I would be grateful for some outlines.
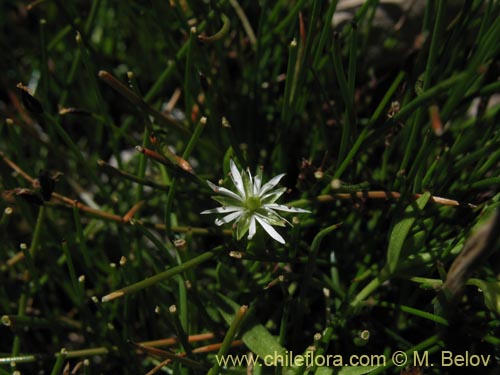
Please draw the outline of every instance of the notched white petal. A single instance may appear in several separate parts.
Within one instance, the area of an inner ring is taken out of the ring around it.
[[[273,178],[265,184],[264,184],[260,190],[259,195],[260,196],[261,196],[276,186],[279,182],[285,175],[284,173],[279,175],[278,175]]]
[[[281,226],[284,227],[286,223],[287,224],[291,225],[288,221],[272,209],[267,208],[263,210],[256,213],[261,219],[265,220],[268,224],[277,226]]]
[[[264,206],[265,208],[269,208],[275,210],[287,212],[298,213],[310,213],[310,211],[304,209],[288,206],[278,204],[272,203],[274,204],[265,204]]]
[[[230,213],[230,214],[225,216],[221,219],[216,219],[215,222],[216,225],[220,226],[227,223],[231,222],[231,221],[239,219],[243,214],[241,211],[235,211],[237,212]]]
[[[219,207],[212,209],[202,211],[201,214],[205,214],[224,213],[229,213],[237,211],[241,211],[242,209],[241,207],[223,206],[221,207]]]
[[[236,165],[232,159],[231,158],[230,163],[231,178],[233,182],[233,183],[238,191],[240,196],[243,198],[245,195],[242,177]]]
[[[250,220],[249,233],[248,239],[252,239],[254,236],[256,232],[256,221],[254,216],[252,216]]]
[[[260,175],[256,174],[258,175],[254,176],[253,192],[254,196],[258,196],[261,188],[262,179]]]
[[[287,189],[288,188],[284,187],[282,188],[276,189],[269,192],[261,196],[261,200],[265,203],[267,204],[271,204],[277,201],[283,194]]]
[[[218,193],[223,194],[230,197],[238,200],[239,201],[243,200],[242,199],[239,195],[223,187],[219,186],[216,185],[207,180],[207,182],[210,187],[214,192]]]
[[[219,186],[216,185],[211,182],[212,181],[206,180],[207,183],[212,190],[217,193],[218,191],[219,193]]]
[[[283,237],[270,225],[263,219],[257,216],[255,216],[255,218],[263,228],[271,237],[277,241],[282,244],[285,244],[285,241]]]
[[[249,168],[247,167],[246,171],[250,182],[250,185],[254,186],[253,185],[253,177],[251,173]]]

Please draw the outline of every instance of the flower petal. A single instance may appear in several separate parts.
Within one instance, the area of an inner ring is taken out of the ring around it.
[[[258,216],[269,224],[271,225],[285,227],[287,222],[290,226],[291,225],[288,221],[276,212],[271,209],[262,209],[255,213]]]
[[[218,226],[231,222],[231,221],[239,219],[243,214],[243,212],[241,211],[236,211],[225,216],[221,219],[217,219],[215,220],[215,224]]]
[[[254,236],[256,232],[256,221],[254,216],[252,215],[250,219],[249,234],[248,239],[252,239]]]
[[[219,207],[212,209],[202,211],[200,214],[205,214],[224,213],[229,213],[237,211],[241,211],[242,209],[241,207],[231,206],[222,206],[224,207]]]
[[[261,201],[265,204],[271,204],[281,197],[281,195],[288,189],[285,187],[278,189],[269,192],[262,197],[261,196]]]
[[[245,193],[243,184],[242,177],[236,165],[232,159],[230,161],[231,178],[233,182],[233,183],[238,191],[241,198],[245,198]]]
[[[302,213],[310,213],[310,211],[304,209],[293,207],[283,205],[272,203],[270,204],[265,204],[264,206],[265,208],[269,208],[275,210],[287,212]]]
[[[265,184],[264,184],[260,190],[259,195],[260,196],[262,196],[268,191],[275,187],[279,182],[285,175],[284,173],[279,175],[278,175],[273,178]]]
[[[207,180],[207,182],[210,187],[214,192],[223,194],[230,197],[240,201],[243,199],[240,196],[229,190],[223,187],[219,186],[216,185]]]
[[[263,228],[271,237],[277,241],[282,244],[285,244],[285,241],[283,237],[270,225],[263,219],[262,220],[259,216],[255,216],[255,218]]]
[[[260,192],[262,181],[262,177],[261,173],[258,173],[258,174],[254,176],[253,193],[254,196],[258,196]]]

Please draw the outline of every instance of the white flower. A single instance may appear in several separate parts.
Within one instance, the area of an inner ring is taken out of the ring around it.
[[[217,193],[224,195],[222,196],[214,196],[213,199],[220,203],[222,207],[203,211],[201,214],[224,213],[228,215],[215,220],[215,224],[219,226],[233,221],[236,228],[236,236],[238,240],[242,238],[249,231],[248,239],[252,239],[256,232],[256,224],[258,223],[272,238],[284,245],[285,240],[272,226],[283,226],[287,223],[291,225],[288,221],[279,215],[276,211],[292,212],[297,213],[309,213],[310,211],[298,208],[289,207],[275,203],[282,194],[286,191],[285,187],[272,190],[286,174],[281,174],[273,178],[262,186],[262,175],[260,171],[254,178],[248,169],[244,172],[240,173],[234,163],[231,159],[230,164],[231,171],[230,175],[237,192],[235,192],[207,181],[208,185]]]

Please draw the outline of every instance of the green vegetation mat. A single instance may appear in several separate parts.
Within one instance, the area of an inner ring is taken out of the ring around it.
[[[0,64],[0,374],[345,374],[497,374],[500,362],[500,189],[500,43],[500,3],[496,0],[362,1],[350,10],[346,1],[153,0],[149,1],[4,0],[0,6],[2,60]]]

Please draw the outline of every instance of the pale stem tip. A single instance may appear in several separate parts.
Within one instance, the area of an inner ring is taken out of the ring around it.
[[[101,301],[104,303],[115,299],[118,298],[122,297],[125,293],[122,291],[116,291],[102,297]]]

